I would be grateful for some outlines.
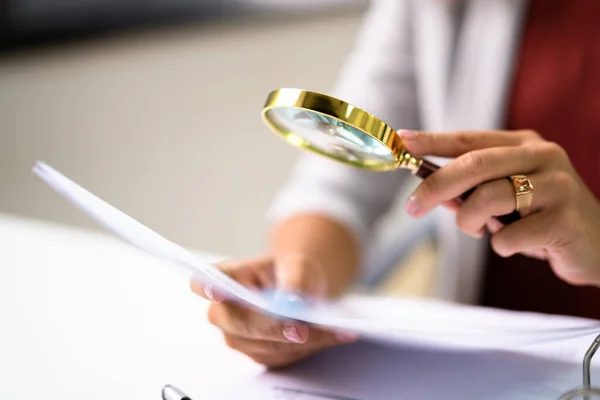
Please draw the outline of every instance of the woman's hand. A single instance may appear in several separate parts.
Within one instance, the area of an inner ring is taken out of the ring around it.
[[[557,276],[571,284],[600,286],[600,204],[576,172],[564,150],[556,144],[546,141],[533,131],[498,131],[433,133],[402,131],[400,135],[411,153],[426,156],[450,157],[455,159],[426,178],[415,191],[406,204],[406,212],[415,217],[423,216],[438,205],[447,205],[456,210],[456,221],[461,230],[474,237],[483,237],[486,226],[492,234],[491,243],[495,252],[501,256],[506,257],[519,253],[544,259],[549,262]],[[504,227],[493,217],[511,213],[517,207],[514,189],[507,176],[525,174],[534,187],[532,204],[528,212],[522,214],[523,219]],[[451,201],[475,186],[478,187],[461,206]]]
[[[286,366],[329,347],[354,342],[357,338],[347,334],[336,334],[313,328],[302,322],[277,320],[227,301],[209,287],[205,287],[192,280],[191,287],[194,293],[212,301],[207,317],[211,323],[222,330],[226,344],[230,347],[245,354],[257,362],[273,368]],[[299,255],[286,257],[276,260],[266,258],[223,264],[222,270],[245,286],[254,290],[268,290],[273,289],[283,292],[300,293],[317,298],[327,296],[324,275],[320,266]]]

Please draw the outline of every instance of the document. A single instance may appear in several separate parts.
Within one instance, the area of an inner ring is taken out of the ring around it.
[[[364,342],[359,342],[349,346],[334,348],[302,361],[286,370],[265,372],[231,384],[230,388],[210,396],[214,400],[405,400],[429,399],[458,400],[476,399],[495,400],[557,400],[565,393],[582,385],[581,365],[514,353],[453,351],[416,349],[408,346],[391,349],[387,346]],[[593,376],[599,373],[597,368],[592,371]]]
[[[285,300],[267,293],[259,293],[249,290],[223,273],[217,267],[198,258],[192,253],[158,234],[99,198],[43,162],[38,162],[33,169],[35,174],[58,193],[111,233],[139,249],[165,261],[166,266],[213,287],[230,300],[237,301],[277,318],[299,320],[330,330],[341,330],[357,334],[364,340],[394,346],[437,350],[478,352],[485,351],[501,351],[579,363],[589,345],[600,331],[600,321],[577,318],[512,312],[451,304],[435,301],[383,298],[350,295],[337,301],[313,303],[305,303],[292,298]]]

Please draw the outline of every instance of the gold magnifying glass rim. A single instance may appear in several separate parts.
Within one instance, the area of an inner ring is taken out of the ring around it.
[[[401,139],[391,127],[375,116],[353,105],[322,93],[294,88],[280,88],[269,93],[262,111],[262,119],[272,130],[289,143],[297,147],[349,164],[365,169],[377,171],[387,171],[399,168],[404,155],[404,150]],[[294,132],[285,130],[272,122],[267,116],[268,111],[277,108],[292,108],[301,109],[336,119],[343,122],[373,138],[388,148],[396,158],[394,163],[367,163],[338,158],[327,152],[314,147]]]

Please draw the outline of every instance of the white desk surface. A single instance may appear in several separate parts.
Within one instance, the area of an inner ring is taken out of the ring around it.
[[[168,383],[178,386],[195,400],[212,400],[213,394],[231,386],[227,399],[255,399],[280,398],[272,392],[276,386],[331,391],[366,400],[396,400],[399,394],[408,399],[438,398],[441,392],[447,399],[538,400],[555,399],[581,382],[581,366],[521,356],[417,351],[409,349],[392,351],[388,348],[358,344],[354,351],[334,350],[280,374],[260,374],[262,368],[224,345],[219,331],[209,325],[205,317],[207,302],[190,292],[187,280],[169,272],[169,266],[105,234],[23,219],[0,214],[0,400],[58,399],[63,400],[161,400],[161,388]],[[318,398],[292,394],[285,398]],[[594,382],[599,373],[594,369]]]
[[[260,371],[260,367],[248,359],[226,348],[219,332],[206,322],[207,302],[191,293],[185,280],[169,273],[168,267],[106,234],[74,229],[0,214],[0,399],[13,400],[49,399],[73,400],[110,399],[142,400],[161,399],[161,389],[166,383],[180,386],[194,399],[211,398],[206,394],[224,387],[235,379]]]

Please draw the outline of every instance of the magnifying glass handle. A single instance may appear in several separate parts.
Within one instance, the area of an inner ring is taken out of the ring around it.
[[[420,178],[425,179],[440,167],[426,160],[422,160],[421,164],[414,174]],[[506,215],[494,217],[504,225],[508,225],[521,219],[521,214],[516,210],[511,213]],[[475,190],[477,188],[472,188],[467,191],[460,196],[456,200],[458,204],[462,204]]]

